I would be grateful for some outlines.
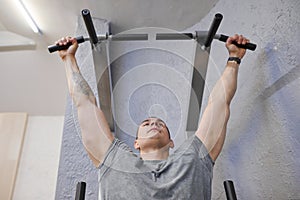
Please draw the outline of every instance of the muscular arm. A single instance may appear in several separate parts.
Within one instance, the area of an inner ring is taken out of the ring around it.
[[[99,166],[102,162],[105,154],[110,146],[114,138],[111,132],[108,124],[103,113],[97,106],[95,97],[91,89],[87,83],[82,76],[79,69],[76,61],[75,54],[77,47],[77,42],[70,38],[66,38],[57,43],[64,44],[64,40],[68,42],[72,41],[73,45],[67,50],[60,51],[59,53],[65,65],[66,75],[68,84],[69,92],[77,109],[78,119],[80,125],[82,137],[83,144],[90,158],[95,166]]]
[[[216,160],[222,149],[225,140],[227,124],[230,114],[230,104],[233,97],[236,91],[239,66],[235,61],[228,61],[226,67],[220,78],[215,85],[209,97],[208,104],[204,111],[197,130],[195,135],[202,141],[206,147],[212,159]],[[229,57],[237,57],[241,58],[245,55],[245,50],[237,48],[237,47],[231,43],[235,41],[242,44],[249,42],[247,39],[241,36],[235,35],[227,40],[226,46],[229,52]]]

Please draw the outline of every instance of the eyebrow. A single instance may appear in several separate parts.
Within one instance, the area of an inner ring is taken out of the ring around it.
[[[147,119],[143,121],[142,121],[141,125],[142,124],[146,122],[149,122],[150,120],[151,119]],[[160,122],[162,122],[166,127],[166,125],[164,121],[160,119],[156,119]]]
[[[149,119],[147,119],[143,121],[140,123],[142,124],[146,122],[149,122]]]

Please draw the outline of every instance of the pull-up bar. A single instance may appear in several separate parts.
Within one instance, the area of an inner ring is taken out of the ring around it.
[[[218,13],[215,16],[213,21],[210,27],[209,31],[195,31],[195,33],[156,33],[156,40],[189,40],[193,39],[199,42],[199,38],[206,38],[204,44],[204,48],[208,48],[210,46],[213,39],[217,39],[221,41],[226,42],[228,36],[220,34],[216,34],[218,28],[223,18],[222,14]],[[92,44],[96,44],[99,42],[107,40],[114,41],[148,41],[148,34],[122,34],[110,35],[107,33],[104,35],[97,35],[95,30],[89,10],[85,9],[81,11],[86,27],[88,31],[89,37],[85,37],[81,36],[75,38],[79,44],[89,40]],[[60,50],[66,49],[72,44],[68,44],[63,46],[55,45],[47,46],[50,53]],[[256,48],[256,44],[250,43],[243,45],[234,43],[236,46],[254,51]]]

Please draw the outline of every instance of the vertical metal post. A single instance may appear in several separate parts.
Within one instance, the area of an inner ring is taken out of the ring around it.
[[[86,183],[84,182],[78,182],[76,187],[76,191],[75,200],[84,200],[85,198]]]
[[[206,48],[210,46],[213,39],[216,33],[223,18],[222,14],[218,13],[217,13],[214,18],[209,29],[207,37],[205,43],[204,41],[204,45]]]
[[[223,17],[220,13],[216,14],[214,19],[207,34],[204,32],[196,31],[196,37],[198,44],[196,48],[194,66],[192,81],[192,88],[190,98],[189,109],[188,114],[187,125],[186,130],[189,136],[194,134],[198,127],[202,101],[204,89],[206,75],[208,62],[209,58],[210,46]]]
[[[114,131],[114,122],[113,118],[111,101],[112,97],[111,88],[111,78],[109,70],[110,66],[108,59],[108,53],[106,47],[106,43],[98,39],[92,18],[89,9],[85,9],[81,11],[89,36],[92,47],[92,52],[95,70],[96,82],[97,80],[98,98],[99,99],[98,106],[101,108],[110,127],[111,131]],[[109,30],[109,23],[105,22],[103,34],[101,34],[105,36],[105,40],[107,39]]]
[[[209,54],[210,48],[203,50],[200,44],[197,44],[195,53],[195,57],[193,71],[192,81],[191,85],[192,85],[191,91],[190,98],[188,113],[187,124],[186,131],[188,132],[188,136],[190,136],[194,134],[197,129],[199,120],[201,107],[204,88],[208,62],[209,58]],[[202,43],[204,41],[197,41],[198,43]]]
[[[224,181],[224,186],[226,194],[227,200],[237,200],[237,199],[234,187],[233,181],[229,180],[225,180],[227,181]]]
[[[90,13],[91,12],[87,9],[83,9],[85,10],[82,10],[82,15],[88,32],[90,39],[91,43],[96,44],[98,43],[98,39],[93,23]]]

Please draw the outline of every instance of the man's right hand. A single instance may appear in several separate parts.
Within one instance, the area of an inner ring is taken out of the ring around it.
[[[228,50],[230,58],[231,57],[237,57],[241,59],[243,58],[246,52],[246,49],[240,48],[233,44],[233,42],[237,42],[235,43],[240,44],[246,45],[244,44],[251,42],[248,39],[241,35],[236,34],[233,36],[228,38],[226,42],[226,46]]]
[[[72,44],[67,48],[69,49],[64,50],[60,50],[59,53],[59,55],[63,61],[66,57],[71,56],[73,56],[74,58],[77,48],[78,48],[78,44],[76,39],[71,37],[65,37],[55,42],[57,43],[54,44],[59,45],[63,45]]]

